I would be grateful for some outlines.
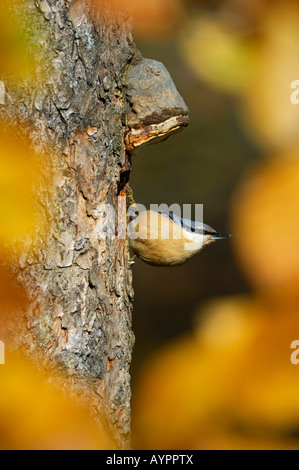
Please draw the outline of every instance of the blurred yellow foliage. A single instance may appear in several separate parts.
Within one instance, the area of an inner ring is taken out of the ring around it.
[[[29,49],[28,36],[25,35],[29,33],[28,32],[17,15],[18,10],[20,13],[22,6],[22,2],[19,0],[14,0],[14,4],[9,0],[1,0],[0,5],[0,75],[4,75],[13,76],[16,80],[21,80],[29,76],[34,72],[35,68],[34,54]]]
[[[291,83],[299,78],[299,6],[295,3],[282,2],[273,8],[269,8],[262,17],[259,27],[262,33],[259,41],[256,46],[254,67],[249,85],[244,95],[244,106],[242,110],[242,116],[245,126],[253,140],[261,145],[281,148],[287,145],[293,145],[298,142],[299,138],[298,130],[299,126],[299,107],[291,103]]]
[[[6,365],[0,365],[0,449],[5,450],[84,450],[115,449],[115,444],[107,431],[100,432],[98,428],[88,415],[86,410],[68,398],[59,390],[57,385],[43,370],[39,370],[28,360],[16,353],[6,353]]]
[[[239,188],[235,193],[232,211],[232,231],[234,235],[234,248],[238,259],[253,285],[273,297],[283,297],[285,303],[299,299],[299,220],[297,216],[299,204],[299,146],[291,150],[282,151],[274,157],[265,160],[254,168],[251,173],[246,175]]]
[[[296,309],[287,311],[270,303],[266,303],[261,300],[247,297],[233,297],[215,300],[203,306],[199,314],[199,323],[193,334],[189,334],[163,348],[148,362],[141,377],[135,404],[135,447],[140,448],[165,449],[202,449],[299,448],[299,443],[292,434],[299,428],[299,377],[297,369],[290,361],[291,350],[290,345],[298,326],[298,317]]]
[[[38,223],[41,225],[42,221],[37,204],[37,195],[41,185],[41,162],[33,150],[29,138],[19,136],[22,132],[21,126],[7,126],[0,122],[0,218],[1,222],[0,227],[0,245],[19,241],[34,231]]]
[[[291,103],[291,83],[299,78],[299,8],[296,2],[275,2],[270,9],[266,2],[260,2],[259,8],[247,28],[241,25],[246,22],[246,7],[238,9],[225,3],[216,11],[199,13],[198,18],[188,21],[180,40],[181,57],[196,75],[216,89],[238,95],[240,99],[238,111],[245,130],[252,139],[262,147],[281,147],[298,143],[299,107]]]
[[[221,17],[218,18],[213,15],[203,14],[187,24],[180,40],[180,49],[182,57],[193,71],[197,75],[212,86],[218,89],[232,93],[239,93],[243,91],[248,83],[251,73],[253,53],[252,46],[246,35],[242,36],[226,24]]]
[[[251,318],[244,314],[237,324],[233,325],[234,331],[233,335],[229,330],[232,323],[223,322],[223,315],[220,319],[221,324],[220,329],[224,328],[222,337],[219,337],[219,329],[214,339],[212,329],[218,330],[219,324],[213,320],[213,325],[207,324],[204,330],[195,334],[187,335],[158,351],[145,368],[135,399],[135,417],[136,423],[135,436],[137,440],[136,445],[140,444],[146,448],[159,449],[175,449],[190,445],[189,441],[195,438],[200,427],[204,428],[208,420],[225,407],[231,387],[231,380],[226,380],[233,375],[234,367],[234,362],[237,358],[241,348],[245,347],[252,334],[250,327]],[[246,331],[245,325],[249,327]]]

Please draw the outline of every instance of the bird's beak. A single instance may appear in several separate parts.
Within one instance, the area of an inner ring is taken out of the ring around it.
[[[232,236],[231,234],[221,233],[213,233],[212,236],[213,239],[222,239],[227,238]]]

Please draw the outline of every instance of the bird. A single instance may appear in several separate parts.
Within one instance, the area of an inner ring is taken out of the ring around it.
[[[170,211],[145,210],[140,212],[137,211],[135,206],[129,206],[127,213],[129,221],[128,234],[131,246],[135,254],[146,263],[156,266],[175,266],[183,264],[204,247],[217,240],[227,238],[231,236],[231,234],[217,232],[211,227],[201,222],[190,220],[179,216]]]

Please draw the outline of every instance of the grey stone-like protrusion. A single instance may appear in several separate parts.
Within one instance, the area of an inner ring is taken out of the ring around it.
[[[126,76],[127,112],[127,125],[129,129],[126,138],[127,147],[133,149],[154,139],[164,140],[169,135],[180,130],[189,124],[188,108],[183,99],[177,90],[173,81],[167,69],[162,63],[155,60],[143,58],[137,65],[132,65],[129,69]]]

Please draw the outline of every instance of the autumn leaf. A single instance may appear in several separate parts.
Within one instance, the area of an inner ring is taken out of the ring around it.
[[[0,365],[0,381],[1,385],[0,402],[0,448],[4,450],[87,450],[116,449],[113,439],[104,426],[101,428],[94,423],[87,411],[88,402],[84,406],[61,391],[58,380],[49,375],[41,365],[37,367],[21,354],[8,352],[5,358],[5,365]]]

